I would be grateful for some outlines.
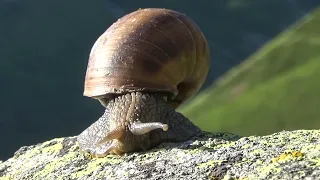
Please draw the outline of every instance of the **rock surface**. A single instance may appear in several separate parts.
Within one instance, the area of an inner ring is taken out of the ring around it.
[[[222,133],[213,133],[203,132],[203,134],[195,139],[181,143],[164,143],[153,149],[147,152],[140,152],[127,154],[123,156],[110,155],[104,158],[94,159],[90,159],[89,156],[80,152],[75,137],[59,138],[35,145],[22,147],[15,153],[13,157],[3,162],[0,161],[0,179],[89,179],[191,179],[252,179],[256,180],[263,179],[308,179],[312,180],[320,178],[320,130],[299,130],[295,131],[285,131],[266,136],[261,136],[240,137],[232,134]]]

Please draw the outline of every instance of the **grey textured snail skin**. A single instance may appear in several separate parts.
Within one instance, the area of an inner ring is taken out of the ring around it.
[[[155,146],[164,141],[185,141],[200,132],[200,129],[181,114],[175,111],[173,108],[169,107],[161,94],[157,94],[137,92],[132,92],[114,99],[109,102],[103,115],[77,138],[83,150],[89,152],[94,157],[103,157],[112,152],[119,155],[128,152],[139,150],[145,151]],[[134,113],[129,112],[131,107],[137,109]],[[141,125],[140,123],[145,124],[141,129],[137,126]],[[138,102],[132,103],[133,99],[138,100]],[[140,122],[134,121],[139,118]],[[128,115],[131,116],[127,119],[126,119]],[[136,127],[133,126],[137,123]],[[144,133],[138,133],[142,131]]]
[[[98,38],[91,51],[86,74],[84,95],[98,100],[106,108],[104,114],[95,122],[80,134],[77,139],[81,150],[88,152],[94,157],[103,157],[110,153],[120,154],[138,151],[145,151],[165,141],[176,142],[186,141],[201,132],[200,128],[195,125],[187,118],[174,110],[181,104],[198,92],[205,80],[210,66],[210,56],[208,44],[200,29],[192,20],[183,14],[172,10],[164,9],[150,8],[136,11],[126,15],[112,25]]]

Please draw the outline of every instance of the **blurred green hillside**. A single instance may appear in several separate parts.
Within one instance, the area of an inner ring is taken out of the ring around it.
[[[198,125],[203,129],[209,131],[227,131],[242,135],[261,135],[283,130],[320,128],[320,86],[320,8],[303,18],[294,25],[281,33],[246,60],[237,67],[232,69],[209,88],[200,94],[179,110],[194,121]]]

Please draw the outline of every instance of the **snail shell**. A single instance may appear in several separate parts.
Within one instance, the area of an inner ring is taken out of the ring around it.
[[[167,102],[174,108],[175,108],[198,92],[205,80],[210,66],[210,56],[208,44],[202,32],[192,19],[179,12],[167,9],[148,8],[135,11],[124,16],[108,28],[96,41],[91,51],[86,73],[85,82],[84,95],[92,98],[101,99],[107,97],[111,94],[125,93],[135,91],[167,92],[171,95]]]
[[[187,140],[201,132],[200,128],[195,125],[180,113],[176,112],[175,108],[198,92],[205,80],[210,66],[210,57],[208,44],[203,34],[197,25],[189,18],[183,14],[172,10],[149,8],[133,12],[123,17],[109,27],[96,41],[91,51],[86,74],[84,95],[97,99],[106,107],[105,112],[99,119],[78,135],[77,139],[81,150],[89,152],[93,157],[103,157],[110,153],[121,154],[134,151],[150,149],[162,142],[169,141],[181,142]]]

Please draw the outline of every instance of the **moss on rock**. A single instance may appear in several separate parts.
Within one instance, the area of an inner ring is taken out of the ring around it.
[[[153,149],[147,152],[139,152],[126,154],[123,156],[109,155],[104,158],[100,158],[90,159],[87,155],[80,152],[76,141],[76,137],[56,138],[46,142],[31,146],[22,147],[9,159],[0,163],[0,179],[106,179],[208,179],[309,179],[315,179],[320,176],[320,130],[299,130],[297,131],[284,131],[266,136],[260,136],[240,137],[236,135],[225,133],[213,133],[203,132],[203,134],[189,141],[180,143],[164,143]]]

